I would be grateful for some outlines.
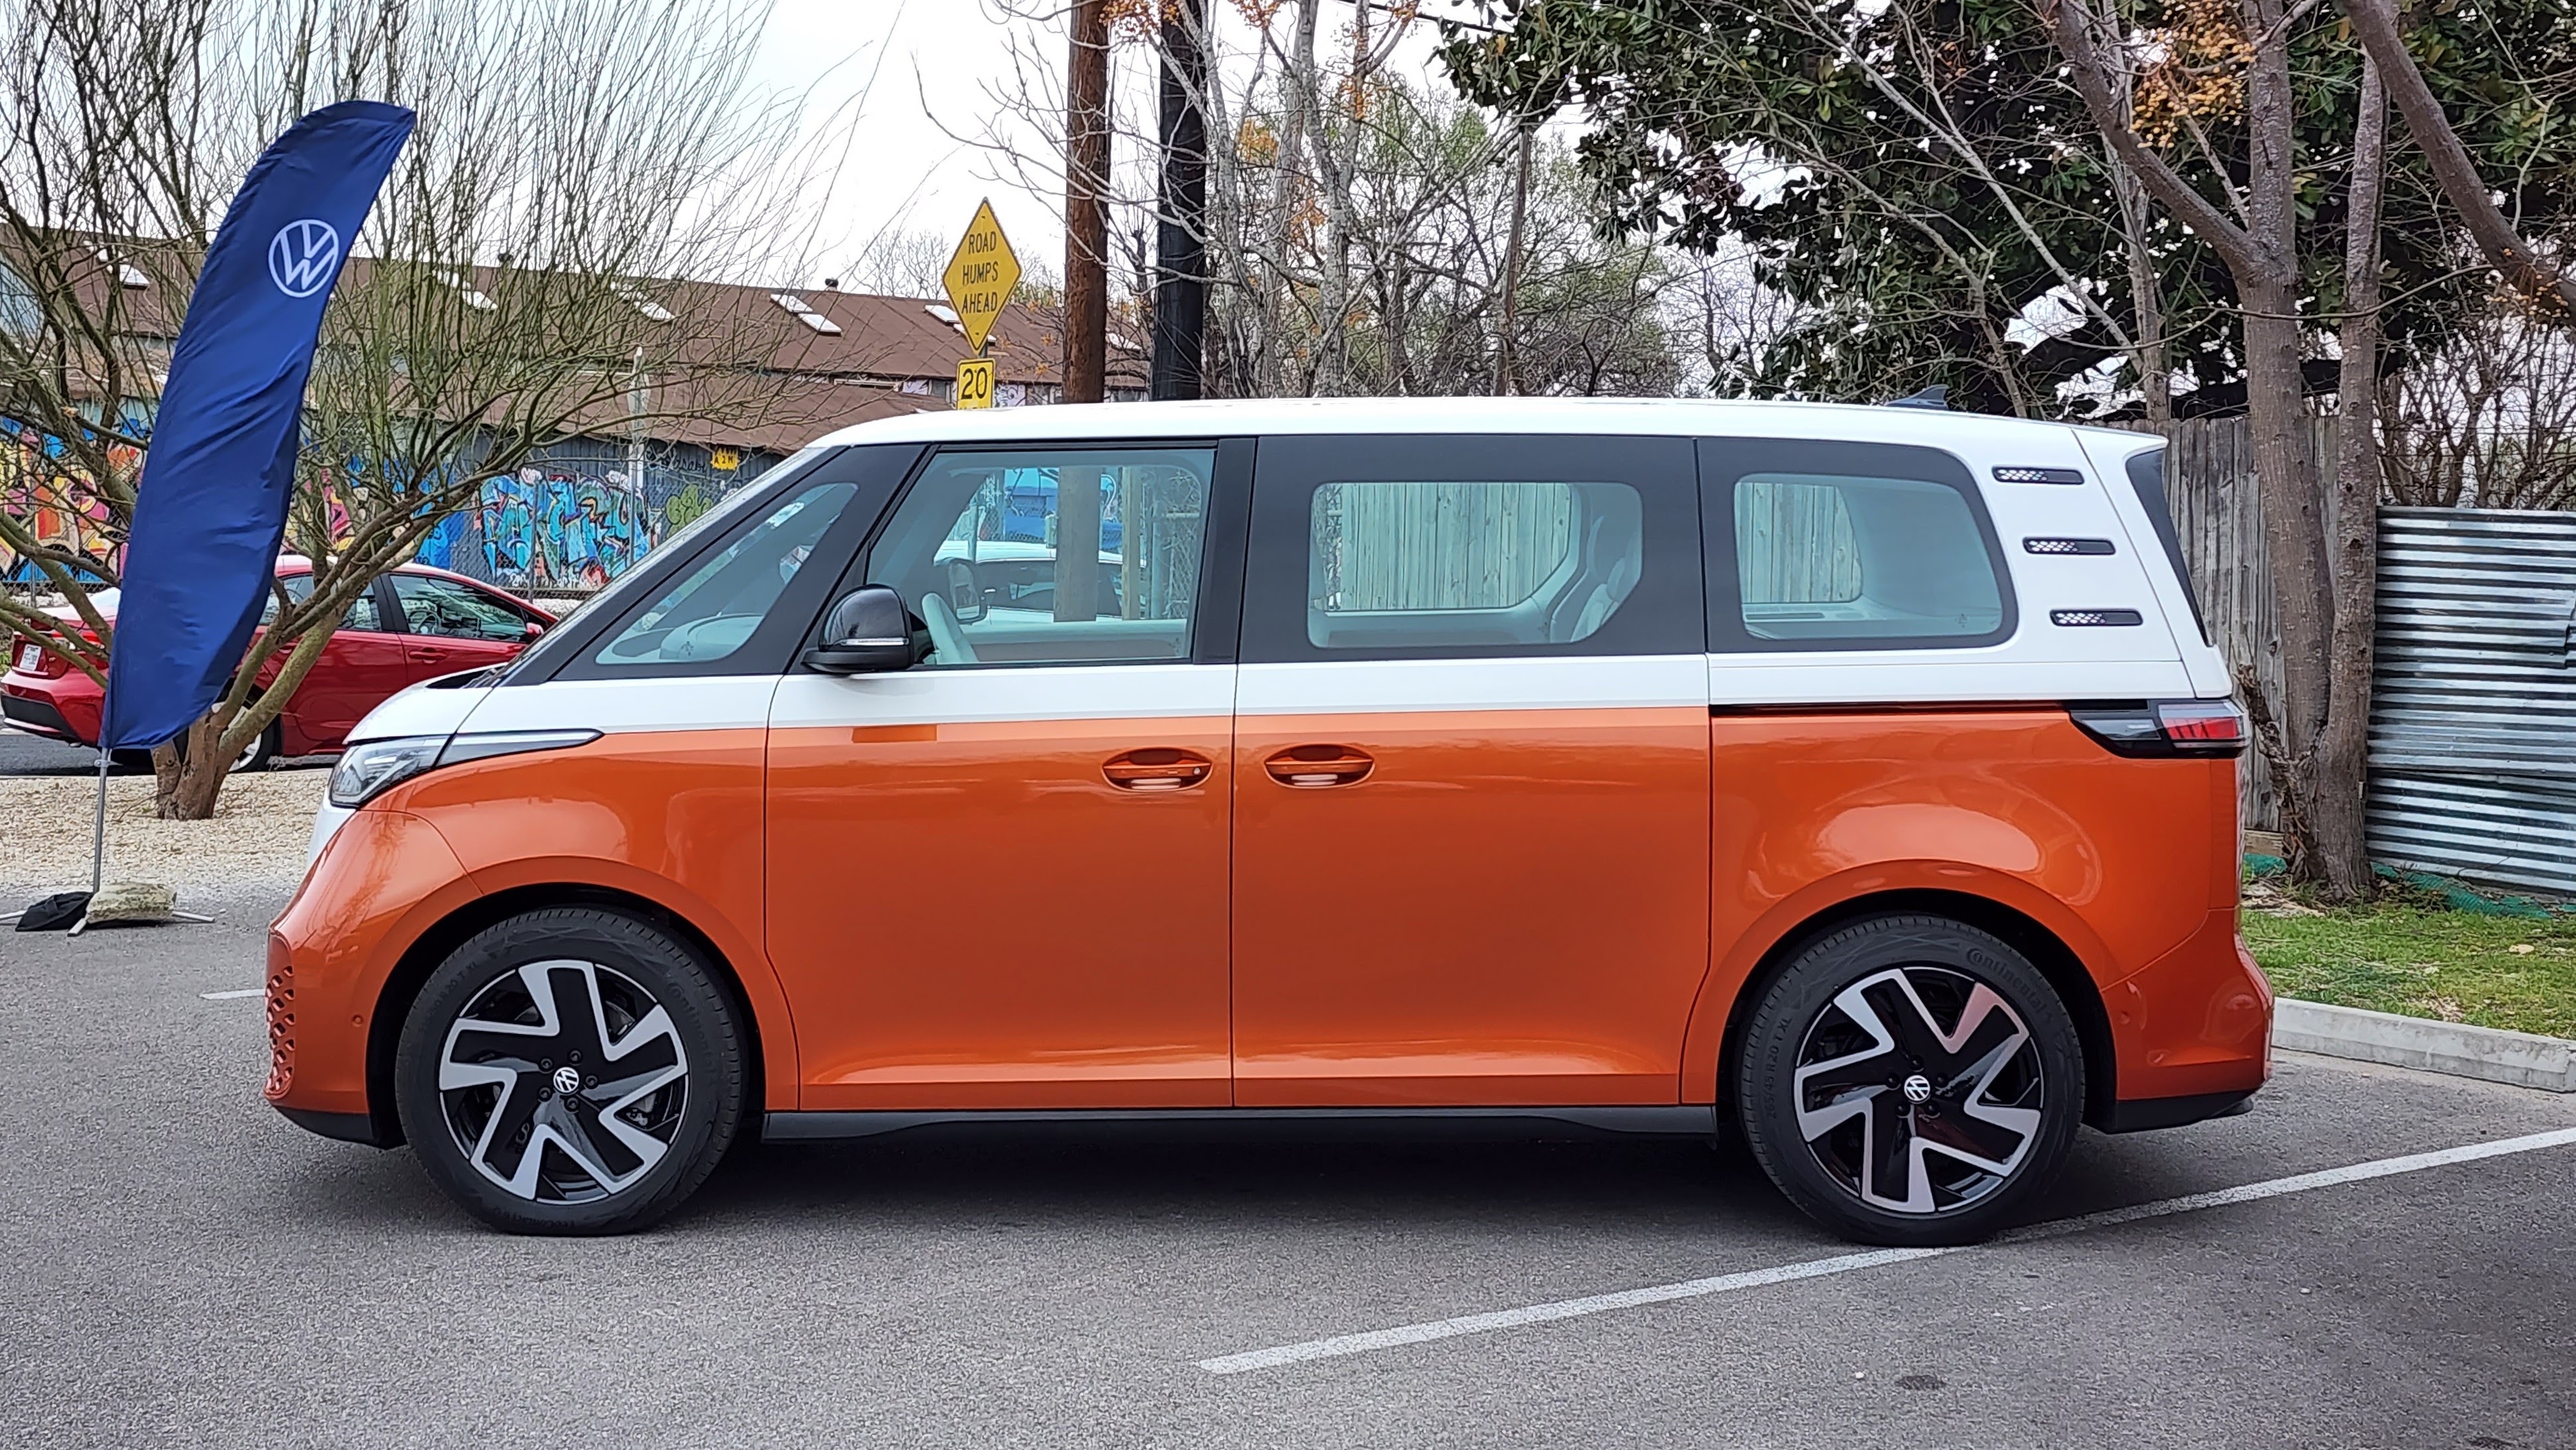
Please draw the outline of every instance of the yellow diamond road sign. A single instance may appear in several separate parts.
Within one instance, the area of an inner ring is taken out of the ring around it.
[[[987,200],[977,210],[944,273],[943,281],[951,306],[957,314],[971,349],[981,354],[993,326],[1021,275],[1021,268]]]

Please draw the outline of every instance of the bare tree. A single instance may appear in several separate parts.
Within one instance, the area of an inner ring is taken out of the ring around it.
[[[871,239],[843,271],[843,284],[856,291],[908,298],[936,298],[942,296],[944,272],[956,241],[926,228],[890,228]]]
[[[2436,351],[2384,379],[2380,407],[2382,452],[2389,498],[2399,504],[2516,509],[2576,508],[2576,342],[2560,319],[2540,316],[2515,293],[2501,295]]]
[[[1659,249],[1599,236],[1592,223],[1601,210],[1565,144],[1542,131],[1531,136],[1520,245],[1504,234],[1520,183],[1521,127],[1392,76],[1388,62],[1422,26],[1404,6],[1376,6],[1367,18],[1342,0],[1236,0],[1213,7],[1206,92],[1209,203],[1202,241],[1211,300],[1205,377],[1209,395],[1488,393],[1507,369],[1523,392],[1669,392],[1682,384],[1673,315],[1663,302],[1675,276]],[[1125,295],[1111,304],[1113,335],[1147,336],[1156,213],[1152,93],[1165,17],[1190,13],[1140,0],[1113,0],[1111,243]],[[1060,0],[1003,0],[1010,75],[987,89],[989,124],[976,138],[1002,175],[1038,199],[1061,196],[1065,146],[1060,63],[1067,12]]]
[[[155,756],[162,815],[209,816],[228,768],[268,731],[353,599],[492,478],[513,472],[534,450],[574,435],[636,436],[657,418],[757,415],[777,398],[777,360],[792,357],[793,317],[746,316],[680,279],[774,274],[803,237],[766,199],[796,189],[794,107],[750,94],[744,76],[766,9],[736,0],[547,0],[497,9],[468,0],[173,0],[130,17],[75,0],[7,0],[0,243],[18,326],[0,327],[0,412],[45,460],[35,497],[0,507],[0,540],[70,604],[73,620],[0,597],[0,623],[102,680],[114,631],[98,596],[115,585],[167,351],[222,209],[258,147],[304,110],[359,94],[414,107],[420,123],[359,239],[328,314],[311,381],[287,540],[315,562],[310,596],[279,598],[251,653],[208,714]],[[45,501],[78,502],[95,528],[69,545],[38,526]],[[592,82],[683,70],[692,83],[678,89]]]

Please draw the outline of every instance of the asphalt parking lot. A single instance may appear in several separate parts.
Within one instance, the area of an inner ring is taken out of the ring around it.
[[[2269,1196],[2066,1230],[1954,1254],[1863,1262],[1784,1206],[1740,1151],[1672,1142],[1378,1142],[970,1133],[743,1152],[663,1230],[602,1242],[493,1237],[445,1204],[409,1157],[309,1138],[261,1103],[260,937],[276,895],[222,897],[216,924],[0,940],[0,1438],[26,1445],[1213,1445],[2576,1446],[2576,1099],[2292,1057],[2250,1116],[2124,1140],[2086,1134],[2050,1213],[2060,1219],[2250,1184]],[[2555,1138],[2475,1161],[2386,1160],[2547,1133]],[[1341,1337],[1480,1315],[1488,1318],[1358,1342]],[[1701,1281],[1686,1297],[1587,1298]],[[2370,1162],[2381,1177],[2293,1178]],[[1574,1300],[1573,1318],[1511,1313]]]
[[[61,743],[12,729],[0,729],[0,775],[62,775],[95,773],[98,756],[93,749]]]

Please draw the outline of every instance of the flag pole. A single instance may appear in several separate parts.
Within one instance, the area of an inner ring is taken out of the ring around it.
[[[91,894],[94,898],[102,884],[104,856],[104,829],[107,804],[107,780],[112,753],[102,741],[99,750],[99,761],[93,838],[93,866]]]

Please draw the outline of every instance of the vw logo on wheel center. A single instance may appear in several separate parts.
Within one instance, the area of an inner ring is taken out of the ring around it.
[[[305,298],[327,286],[333,276],[340,256],[340,238],[331,224],[311,217],[288,223],[274,235],[268,251],[268,263],[273,282],[287,297]]]
[[[1925,1074],[1916,1073],[1908,1076],[1903,1080],[1901,1087],[1904,1096],[1910,1102],[1919,1104],[1928,1101],[1932,1094],[1932,1084]]]
[[[578,1092],[582,1084],[581,1074],[574,1067],[566,1066],[555,1069],[552,1080],[555,1090],[561,1095],[570,1096]]]

